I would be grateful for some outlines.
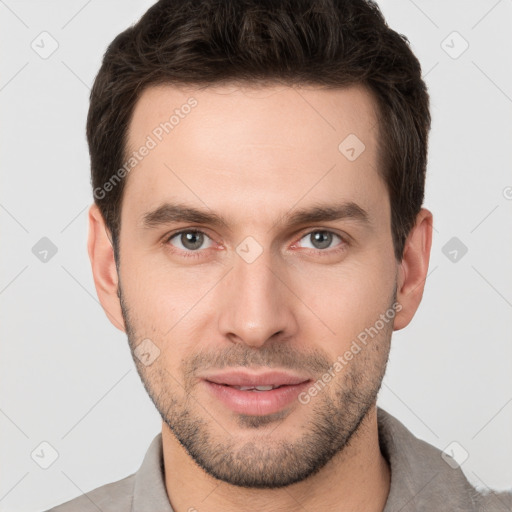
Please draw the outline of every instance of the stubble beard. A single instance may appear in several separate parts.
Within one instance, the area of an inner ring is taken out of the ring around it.
[[[288,431],[278,435],[281,428],[290,429],[287,411],[265,416],[237,415],[237,428],[252,429],[253,440],[242,442],[232,433],[229,425],[225,425],[210,412],[209,404],[199,403],[193,394],[195,382],[193,375],[199,366],[206,369],[214,361],[205,354],[184,362],[181,383],[161,364],[165,357],[161,357],[148,368],[134,355],[135,346],[144,338],[138,335],[120,288],[119,295],[130,349],[143,385],[165,423],[196,464],[212,477],[239,487],[267,489],[281,488],[302,481],[316,473],[337,455],[341,456],[364,424],[364,420],[375,405],[387,364],[393,324],[392,321],[342,369],[339,375],[305,405],[296,404],[290,414],[303,407],[311,408],[307,420],[295,430],[303,433],[290,440],[294,435]],[[292,367],[298,355],[287,346],[275,344],[265,352],[236,344],[226,357],[214,357],[217,368],[221,360],[225,366],[241,366],[260,365],[265,361],[269,367]],[[321,377],[320,367],[326,370],[334,363],[316,351],[314,361],[310,358],[300,369],[315,370],[315,374]]]

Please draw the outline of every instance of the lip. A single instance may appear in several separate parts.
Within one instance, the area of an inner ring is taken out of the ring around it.
[[[201,377],[211,395],[235,413],[261,416],[276,413],[296,401],[300,392],[309,385],[311,377],[282,371],[251,372],[244,369],[213,373]],[[275,389],[263,391],[240,390],[232,386],[270,386],[281,386]]]
[[[273,385],[277,386],[286,385],[296,385],[306,381],[310,380],[310,377],[290,372],[275,370],[261,372],[249,371],[245,369],[232,370],[221,372],[205,374],[202,378],[211,382],[231,386],[264,386]]]

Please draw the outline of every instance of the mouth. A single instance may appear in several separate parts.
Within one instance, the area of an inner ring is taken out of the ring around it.
[[[279,371],[262,372],[258,373],[241,370],[232,371],[206,375],[202,377],[202,381],[213,398],[235,413],[260,416],[276,413],[293,404],[300,392],[308,386],[312,379],[308,376]]]

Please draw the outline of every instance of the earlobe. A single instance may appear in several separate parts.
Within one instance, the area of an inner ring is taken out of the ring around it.
[[[421,301],[428,271],[432,238],[432,228],[433,216],[429,210],[422,208],[417,216],[415,225],[409,234],[406,241],[403,255],[398,271],[397,286],[397,301],[401,304],[402,308],[400,312],[396,315],[394,325],[394,330],[399,330],[405,327],[409,324],[417,310]]]
[[[124,332],[126,332],[118,294],[118,276],[114,257],[114,253],[109,231],[106,226],[102,215],[97,205],[93,204],[90,208],[88,217],[89,219],[88,252],[91,263],[94,281],[98,297],[103,308],[107,316],[113,325]]]

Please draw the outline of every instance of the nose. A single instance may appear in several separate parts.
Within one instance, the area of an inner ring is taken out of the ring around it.
[[[259,348],[271,338],[276,339],[287,339],[295,334],[298,328],[295,313],[296,299],[291,290],[287,286],[286,271],[283,262],[273,262],[271,254],[266,249],[255,261],[249,262],[234,254],[234,267],[222,282],[217,292],[219,296],[219,328],[222,335],[234,342],[241,343],[254,348]]]

